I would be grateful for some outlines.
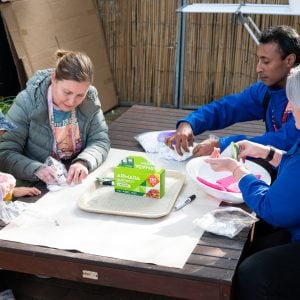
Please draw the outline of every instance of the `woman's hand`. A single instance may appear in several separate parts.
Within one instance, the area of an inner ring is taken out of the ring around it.
[[[56,171],[52,166],[48,166],[42,165],[35,173],[35,174],[39,179],[47,184],[55,185],[59,183],[57,181],[56,178]]]
[[[87,177],[89,172],[88,173],[87,163],[84,161],[76,161],[75,163],[71,165],[68,171],[67,179],[67,183],[70,184],[80,184],[84,178],[85,179]]]
[[[268,156],[270,152],[270,146],[267,146],[248,141],[244,140],[246,141],[243,141],[237,142],[240,152],[238,157],[244,160],[245,160],[247,156],[255,158],[259,158],[266,159]],[[272,160],[268,162],[273,166],[276,167],[281,163],[282,156],[286,152],[281,150],[277,149],[274,148],[275,152]]]
[[[242,165],[237,161],[233,159],[228,157],[223,157],[225,158],[209,158],[205,159],[205,162],[209,163],[212,169],[217,172],[226,171],[233,172],[237,166]]]
[[[255,158],[260,158],[265,159],[267,156],[270,150],[270,147],[256,143],[245,140],[236,143],[239,147],[239,158],[243,159],[244,160],[247,156]]]
[[[226,171],[232,172],[232,174],[234,177],[236,181],[238,181],[245,175],[251,173],[246,168],[244,164],[242,164],[234,159],[227,157],[225,158],[208,158],[204,160],[208,163],[209,163],[212,169],[217,172]]]

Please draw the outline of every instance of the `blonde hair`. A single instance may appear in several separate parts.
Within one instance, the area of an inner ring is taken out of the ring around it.
[[[55,55],[57,60],[56,62],[55,75],[57,80],[73,80],[79,82],[84,82],[86,81],[92,83],[93,81],[93,75],[94,71],[92,61],[85,53],[60,49],[55,52]]]
[[[296,67],[291,69],[289,74],[287,78],[286,88],[286,92],[288,100],[292,102],[293,104],[294,105],[300,108],[300,66],[298,66]]]

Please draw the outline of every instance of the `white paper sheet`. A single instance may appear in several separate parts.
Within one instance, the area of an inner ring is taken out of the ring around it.
[[[69,187],[56,192],[49,192],[37,202],[33,204],[15,220],[0,231],[0,239],[62,249],[78,250],[85,253],[154,264],[171,267],[182,268],[204,232],[193,222],[207,212],[219,206],[219,201],[205,194],[188,178],[178,198],[177,203],[181,203],[192,194],[196,194],[196,200],[179,211],[173,211],[168,216],[158,219],[148,219],[91,213],[78,209],[77,202],[80,196],[91,183],[101,172],[119,163],[119,161],[129,155],[142,155],[147,157],[158,166],[185,172],[185,162],[167,162],[149,154],[115,149],[111,149],[107,160],[101,167],[91,174],[83,184],[73,187]]]

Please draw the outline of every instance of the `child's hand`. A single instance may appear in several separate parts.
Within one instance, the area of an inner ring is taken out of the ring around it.
[[[34,187],[15,187],[13,190],[13,196],[15,197],[32,196],[36,196],[41,194],[41,191],[38,189]]]

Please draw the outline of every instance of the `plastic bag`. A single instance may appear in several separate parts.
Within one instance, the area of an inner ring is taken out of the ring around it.
[[[179,155],[175,149],[174,150],[170,149],[167,145],[164,144],[160,146],[159,153],[159,157],[162,158],[169,160],[184,161],[191,157],[193,154],[193,147],[189,147],[189,152],[185,152],[182,148],[182,151],[183,155]]]
[[[175,134],[176,130],[167,130],[163,131],[155,131],[139,134],[134,137],[140,144],[146,152],[151,153],[159,153],[159,157],[165,159],[170,160],[183,161],[189,159],[193,154],[193,147],[189,147],[189,152],[182,151],[184,155],[179,155],[176,150],[170,149],[165,143],[165,139]]]
[[[0,183],[1,197],[0,199],[9,200],[11,200],[13,196],[13,189],[14,189],[16,184],[16,180],[14,176],[10,174],[6,173],[0,172]]]
[[[158,153],[160,149],[161,146],[164,145],[164,141],[166,137],[173,135],[175,132],[175,130],[168,130],[166,131],[157,131],[147,132],[139,134],[134,137],[136,139],[146,152],[153,153]]]
[[[225,208],[220,208],[211,211],[207,213],[200,218],[195,220],[194,223],[198,226],[207,231],[215,234],[225,236],[231,238],[237,235],[240,231],[246,227],[249,227],[258,220],[254,215],[248,213],[240,208],[236,207],[223,207]]]
[[[0,217],[1,225],[6,225],[12,221],[12,220],[18,216],[26,209],[28,204],[25,203],[20,201],[0,201]]]
[[[63,187],[67,185],[66,181],[67,179],[67,171],[65,165],[59,161],[54,158],[50,156],[45,160],[44,166],[47,167],[51,167],[54,171],[54,177],[57,184],[47,184],[47,189],[51,191],[55,191],[59,190]]]

